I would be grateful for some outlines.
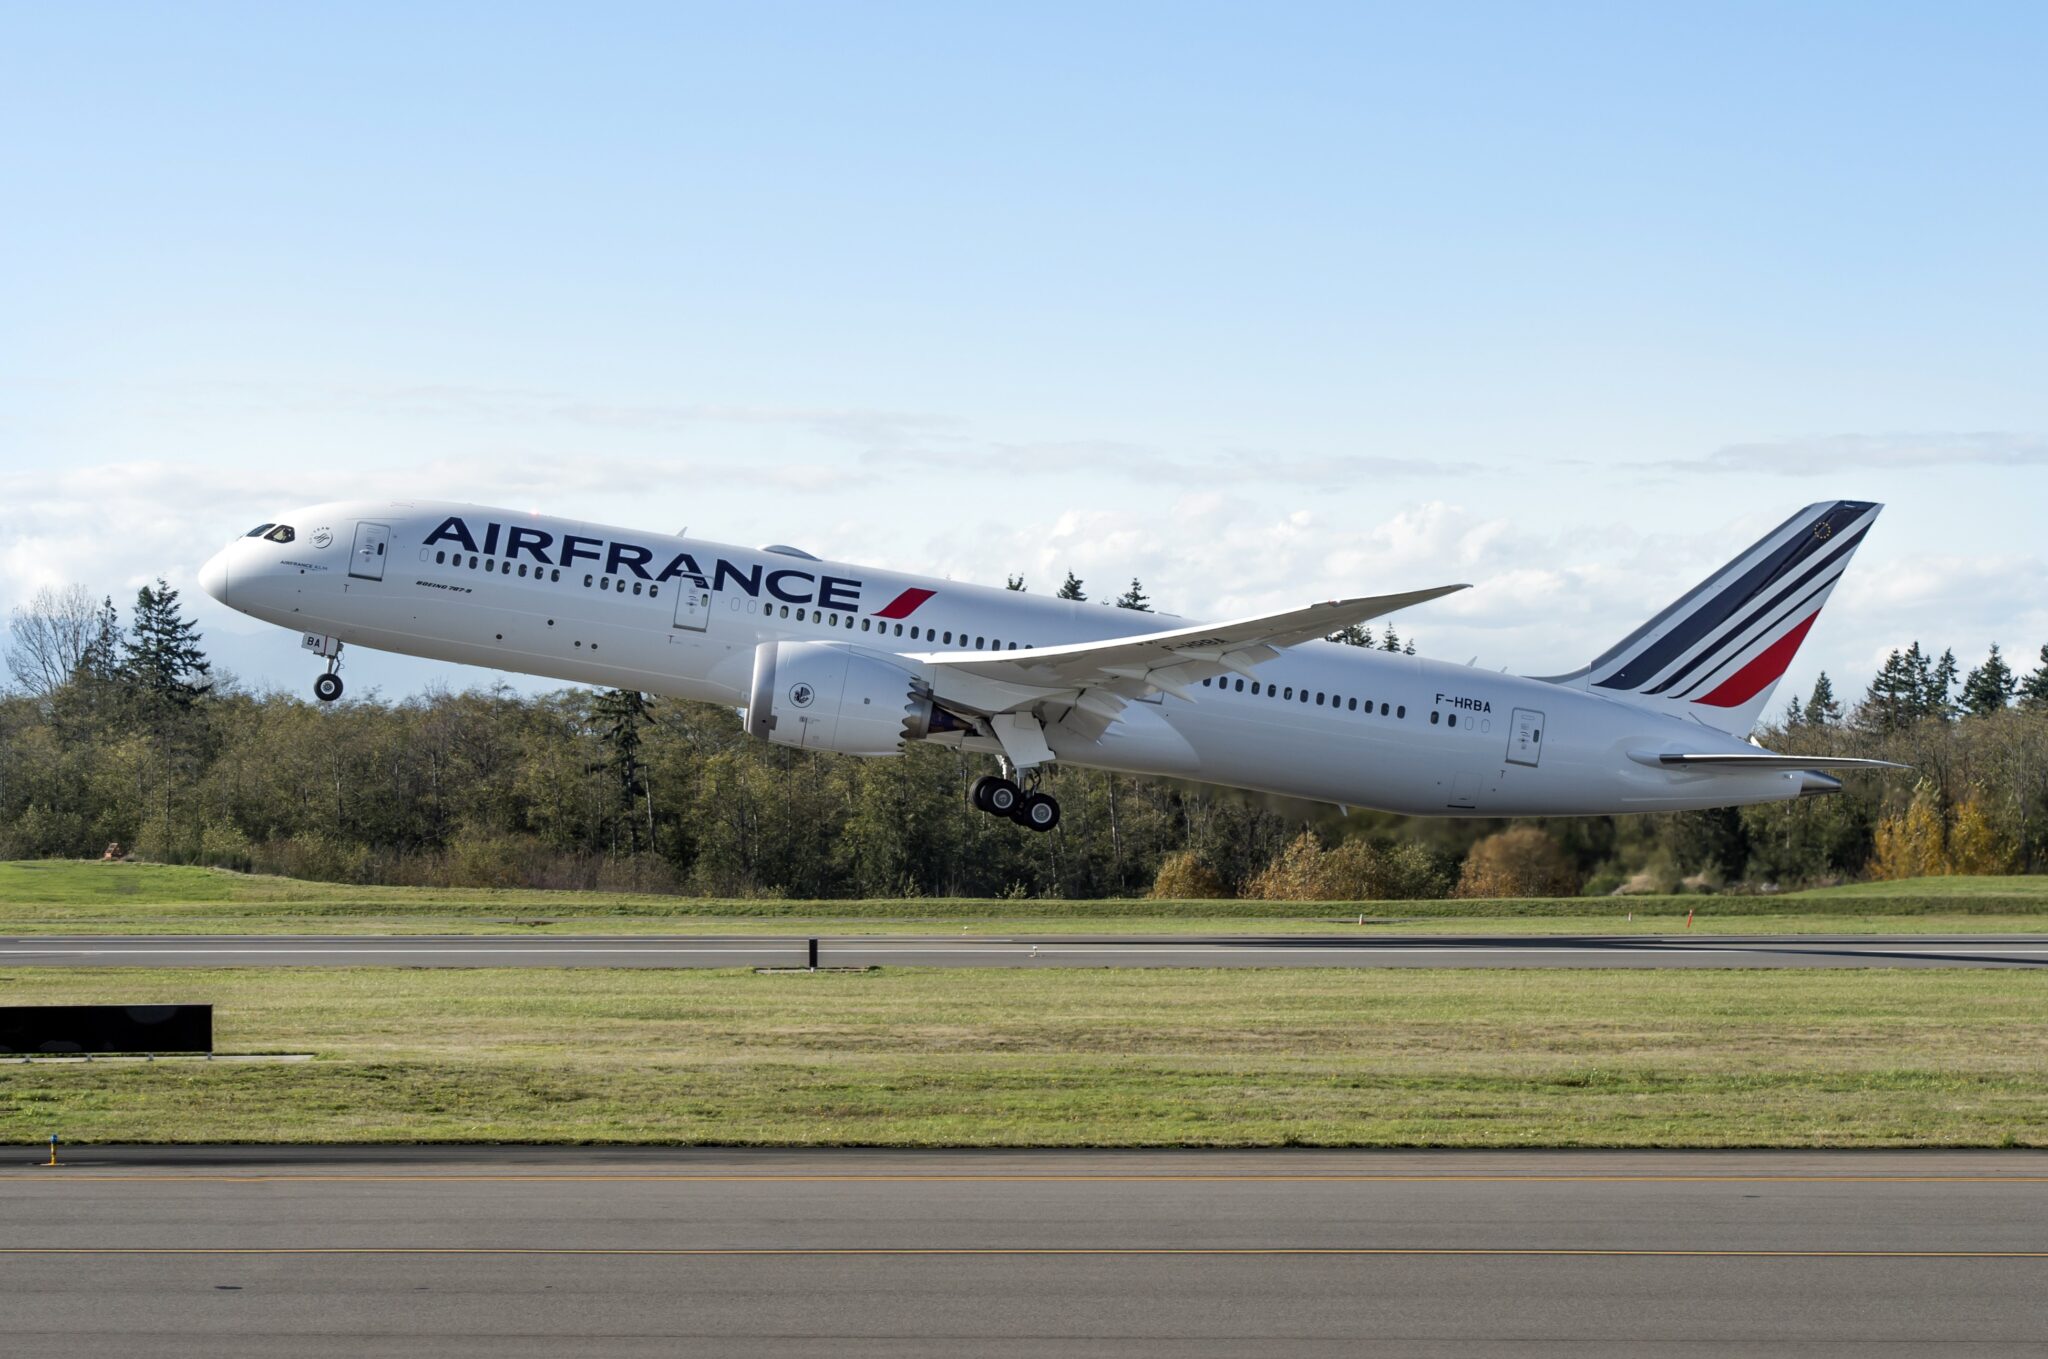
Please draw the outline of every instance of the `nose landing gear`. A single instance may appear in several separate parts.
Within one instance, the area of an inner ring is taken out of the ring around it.
[[[316,696],[322,703],[330,703],[339,699],[344,691],[344,684],[338,674],[342,644],[339,639],[316,634],[302,634],[302,647],[327,659],[326,672],[316,678],[314,690]]]

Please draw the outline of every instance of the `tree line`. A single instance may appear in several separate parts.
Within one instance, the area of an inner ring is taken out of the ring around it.
[[[1797,884],[1929,872],[2030,872],[2048,866],[2048,646],[2039,667],[2020,675],[1997,652],[1968,674],[1915,644],[1889,658],[1860,699],[1844,705],[1825,674],[1759,737],[1778,750],[1891,758],[1914,767],[1907,777],[1854,776],[1843,794],[1740,810],[1523,822],[1410,819],[1061,766],[1047,777],[1065,812],[1059,831],[1033,837],[970,809],[964,789],[988,760],[929,745],[880,761],[805,754],[747,739],[731,709],[617,691],[564,690],[528,696],[503,687],[315,704],[291,693],[256,693],[214,673],[176,591],[159,581],[141,589],[127,614],[79,589],[46,593],[14,615],[5,659],[12,683],[0,700],[0,857],[96,857],[110,842],[145,858],[367,883],[587,887],[748,896],[1257,896],[1337,899]],[[1413,641],[1358,628],[1337,640],[1412,652]],[[1150,607],[1137,580],[1117,604]]]

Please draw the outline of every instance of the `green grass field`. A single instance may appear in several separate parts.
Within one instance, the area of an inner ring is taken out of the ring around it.
[[[12,1003],[213,1001],[223,1051],[309,1051],[319,1060],[298,1064],[0,1064],[0,1141],[32,1145],[54,1131],[70,1142],[497,1141],[825,1145],[1959,1146],[2048,1145],[2048,977],[2021,971],[888,970],[864,974],[762,975],[741,971],[362,970],[74,971],[0,970],[0,987]]]
[[[1388,902],[885,900],[723,900],[598,893],[362,887],[157,865],[38,861],[0,864],[0,934],[310,932],[353,933],[516,932],[640,932],[859,933],[957,931],[984,933],[1055,932],[1378,932],[1666,933],[1684,930],[1688,910],[1696,933],[2032,932],[2048,927],[2048,876],[1924,879],[1761,897],[1711,896]]]

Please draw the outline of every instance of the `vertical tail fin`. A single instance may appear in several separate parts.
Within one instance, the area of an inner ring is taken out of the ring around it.
[[[1550,680],[1695,720],[1741,736],[1749,733],[1882,505],[1843,500],[1813,504],[1799,511],[1728,564],[1603,653],[1586,669]]]

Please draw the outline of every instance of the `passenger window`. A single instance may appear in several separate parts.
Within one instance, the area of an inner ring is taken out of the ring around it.
[[[517,575],[522,578],[526,577],[528,573],[528,568],[526,564],[520,563],[517,570]]]
[[[1257,696],[1261,693],[1261,683],[1255,680],[1251,682],[1250,691],[1252,695]]]
[[[1317,706],[1324,706],[1325,699],[1325,695],[1323,691],[1318,691],[1315,698]]]
[[[589,588],[593,586],[595,578],[592,574],[586,573],[583,583],[585,588]]]
[[[1396,708],[1395,716],[1399,719],[1405,719],[1405,705],[1401,705]]]
[[[1430,714],[1430,723],[1434,725],[1438,724],[1440,720],[1440,716],[1439,712],[1432,710]]]
[[[951,645],[953,641],[953,633],[949,630],[945,630],[943,638],[944,644]]]
[[[1310,691],[1305,688],[1300,692],[1299,701],[1304,704],[1308,703],[1310,695]]]
[[[267,522],[257,526],[248,532],[245,536],[253,538],[261,536],[276,526],[271,522]]]
[[[643,587],[641,583],[636,581],[632,587],[632,593],[636,595],[641,595]]]
[[[865,617],[861,618],[861,630],[866,632],[871,630],[872,623],[872,619]]]
[[[1245,682],[1242,678],[1235,681],[1235,692],[1244,692],[1245,688]]]
[[[903,635],[904,631],[904,625],[897,622],[894,626],[894,635],[899,637]],[[915,635],[915,630],[913,629],[913,638]]]
[[[805,622],[807,612],[804,608],[798,607],[795,613],[795,620],[799,622]]]
[[[446,560],[446,555],[445,550],[437,550],[435,559],[437,564],[445,564]]]
[[[1389,706],[1386,702],[1381,702],[1379,711],[1381,716],[1387,716],[1389,713]]]
[[[1358,700],[1354,697],[1348,700],[1348,710],[1352,711],[1356,711],[1358,707]]]
[[[559,582],[561,574],[559,568],[551,569],[549,577],[551,582]]]
[[[1286,686],[1283,698],[1290,701],[1293,697],[1294,692],[1291,686]]]
[[[1008,650],[1014,650],[1018,649],[1018,644],[1014,641],[1008,644]]]
[[[785,604],[780,607],[780,618],[787,618],[791,615],[789,606]]]
[[[479,559],[473,555],[468,558],[467,565],[469,569],[476,569],[479,563]]]
[[[920,632],[918,626],[914,625],[910,629],[910,636],[912,640],[919,640],[920,636]]]
[[[658,596],[659,590],[659,584],[650,584],[647,588],[647,593],[650,598]]]
[[[1451,712],[1448,717],[1446,725],[1451,728],[1455,728],[1457,721],[1457,714]]]

